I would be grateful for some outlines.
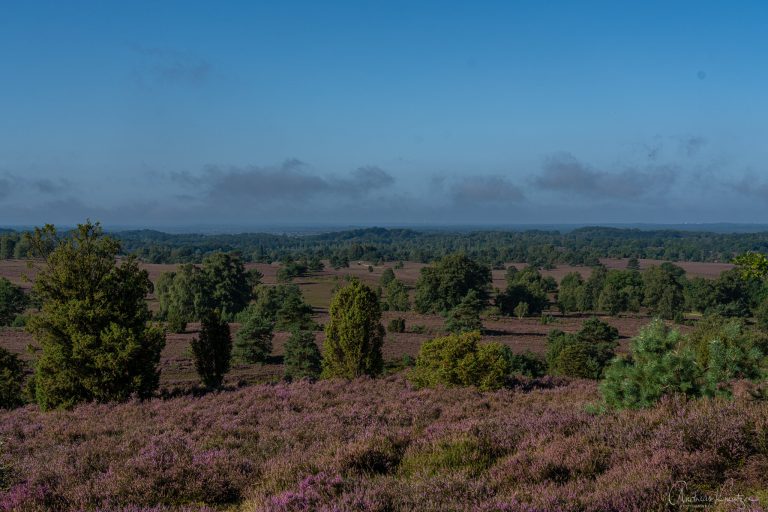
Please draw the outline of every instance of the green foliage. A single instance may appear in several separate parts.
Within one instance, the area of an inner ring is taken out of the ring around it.
[[[459,472],[466,477],[477,478],[492,465],[495,459],[495,449],[486,441],[482,441],[475,436],[464,434],[454,438],[443,438],[434,443],[406,453],[398,467],[398,474],[409,479],[418,474],[431,476],[453,472]]]
[[[0,409],[11,409],[19,406],[23,404],[22,391],[22,385],[24,378],[24,365],[17,355],[12,353],[1,347],[0,348]]]
[[[748,252],[734,258],[733,263],[737,265],[739,273],[747,280],[752,279],[763,279],[768,277],[768,257],[762,253]]]
[[[584,280],[578,272],[572,272],[565,275],[561,281],[557,298],[559,307],[563,313],[581,311],[587,311],[590,309],[586,303],[585,296],[586,292]]]
[[[416,284],[415,308],[419,313],[439,313],[449,311],[456,307],[471,290],[475,291],[483,306],[487,303],[491,278],[491,272],[489,267],[479,264],[462,254],[452,254],[445,257],[432,266],[423,268]]]
[[[626,267],[627,270],[634,271],[639,271],[640,269],[640,264],[637,258],[635,257],[630,257],[628,261]]]
[[[754,280],[745,280],[736,268],[732,270],[723,272],[714,283],[712,305],[706,312],[708,314],[731,317],[750,317],[750,309],[755,301],[754,297],[758,294],[760,285],[758,281]]]
[[[579,311],[596,311],[599,305],[599,297],[602,291],[607,278],[608,270],[604,265],[600,264],[593,268],[589,278],[586,281],[584,285],[584,291],[582,307]]]
[[[219,252],[207,256],[202,262],[202,276],[204,284],[205,294],[203,302],[206,309],[217,309],[225,320],[230,320],[247,306],[252,296],[252,291],[255,285],[254,279],[258,275],[246,272],[242,260],[237,256]]]
[[[384,375],[390,375],[398,373],[406,369],[412,368],[415,364],[415,360],[411,355],[405,354],[397,359],[392,359],[388,360],[385,364]]]
[[[406,325],[405,323],[405,319],[401,317],[397,317],[390,320],[387,327],[387,332],[392,333],[401,333],[405,332]]]
[[[482,322],[480,316],[483,306],[482,302],[475,290],[470,290],[460,303],[446,315],[446,320],[445,327],[449,332],[456,333],[478,331],[482,331]]]
[[[548,293],[557,290],[556,283],[549,278],[544,278],[537,269],[531,266],[519,271],[513,266],[508,269],[506,276],[508,286],[504,292],[497,294],[496,303],[502,313],[509,315],[513,314],[519,318],[524,316],[540,314],[549,304]],[[527,312],[525,306],[520,305],[527,304]]]
[[[736,379],[761,380],[765,378],[766,358],[768,351],[768,339],[765,335],[748,330],[741,321],[713,317],[703,320],[692,333],[685,337],[667,327],[658,319],[642,330],[632,343],[631,356],[616,359],[607,370],[601,389],[607,405],[614,408],[641,408],[651,406],[664,395],[677,393],[692,396],[731,396],[730,383]]]
[[[539,323],[542,325],[549,325],[557,322],[557,320],[553,315],[549,314],[542,314]]]
[[[631,270],[610,270],[607,274],[601,291],[598,298],[598,309],[606,312],[614,316],[620,313],[629,311],[636,312],[640,310],[641,303],[643,299],[643,282],[639,272]]]
[[[382,288],[386,288],[390,283],[396,279],[395,274],[392,268],[386,268],[381,275],[379,283]]]
[[[451,386],[476,386],[483,390],[498,389],[504,385],[512,369],[511,361],[512,357],[509,348],[498,343],[479,345],[480,335],[477,331],[432,339],[422,344],[416,361],[416,365],[408,377],[416,387],[433,387],[438,385]]]
[[[178,271],[163,273],[158,280],[155,291],[159,302],[159,317],[168,321],[170,331],[175,332],[184,332],[187,323],[198,320],[204,307],[207,286],[200,269],[190,264],[180,265]]]
[[[28,322],[29,316],[21,314],[16,316],[11,324],[11,327],[16,328],[25,328]]]
[[[599,378],[601,370],[595,358],[593,357],[591,348],[587,345],[583,343],[573,342],[564,342],[550,369],[552,374],[578,378],[596,379]]]
[[[465,375],[469,377],[471,384],[476,386],[482,390],[494,390],[499,389],[505,385],[509,376],[512,372],[512,360],[513,356],[511,350],[505,345],[495,342],[477,345],[476,360],[473,368],[472,361],[463,361],[467,365],[463,370]]]
[[[302,329],[311,330],[315,328],[315,324],[311,317],[313,311],[311,306],[305,302],[299,288],[295,286],[289,286],[276,289],[279,306],[276,312],[275,319],[275,328],[279,330],[290,330],[295,328]]]
[[[214,310],[204,313],[201,322],[201,329],[198,337],[192,340],[191,345],[196,370],[203,384],[209,388],[220,388],[224,380],[224,377],[230,368],[232,349],[232,342],[228,323],[222,317],[218,311]]]
[[[272,352],[272,344],[274,324],[274,320],[266,316],[256,305],[252,304],[239,316],[241,326],[235,337],[234,348],[233,354],[237,360],[252,364],[255,363],[263,363]]]
[[[562,375],[571,377],[596,379],[600,378],[604,368],[614,356],[614,351],[617,345],[618,330],[595,317],[586,321],[579,332],[575,334],[571,334],[556,330],[550,332],[547,339],[547,349],[546,358],[550,373],[554,375]]]
[[[158,363],[165,341],[162,331],[147,325],[150,315],[145,298],[153,289],[146,271],[140,269],[133,257],[122,258],[118,266],[115,259],[120,253],[120,243],[103,235],[100,225],[87,222],[63,237],[59,237],[52,225],[37,230],[30,240],[37,253],[45,258],[47,264],[38,274],[32,291],[43,302],[40,313],[31,317],[27,325],[42,349],[35,370],[36,399],[42,408],[67,407],[83,401],[105,401],[125,400],[132,396],[149,397],[157,387],[159,379]]]
[[[765,332],[768,332],[768,299],[764,299],[760,304],[756,310],[754,314],[755,320],[757,324],[758,328]]]
[[[392,311],[407,311],[410,309],[410,305],[408,291],[405,285],[400,281],[396,279],[392,279],[386,286],[386,309]]]
[[[7,326],[12,324],[16,317],[22,313],[26,308],[28,304],[28,300],[21,288],[13,284],[6,278],[0,277],[0,326]]]
[[[682,345],[691,350],[697,365],[705,371],[705,378],[709,383],[701,389],[705,395],[715,394],[718,390],[713,385],[719,383],[725,383],[735,378],[755,380],[762,377],[766,362],[764,358],[768,355],[768,336],[758,331],[747,328],[743,320],[711,316],[699,322],[694,330],[684,337]]]
[[[214,253],[205,258],[200,268],[190,264],[181,265],[177,271],[162,274],[158,280],[156,289],[159,305],[159,317],[168,321],[170,329],[175,332],[183,332],[187,323],[198,320],[207,310],[218,309],[224,318],[230,320],[246,307],[252,296],[253,290],[262,275],[257,271],[246,271],[240,257],[222,253]]]
[[[539,357],[529,351],[522,354],[515,354],[510,351],[509,353],[510,373],[518,375],[522,375],[533,378],[544,376],[547,371],[547,364]]]
[[[665,319],[674,319],[677,314],[683,312],[685,300],[683,292],[685,281],[685,270],[666,261],[659,266],[652,266],[643,273],[644,295],[643,303],[650,309],[651,313]]]
[[[311,317],[313,311],[311,306],[305,302],[298,286],[294,285],[283,285],[273,286],[261,285],[256,288],[253,304],[249,307],[253,314],[258,314],[272,322],[275,330],[288,331],[295,328],[303,330],[312,330],[316,327]],[[241,322],[244,322],[245,318],[239,317]]]
[[[372,289],[355,279],[337,292],[332,299],[329,310],[330,318],[325,327],[326,337],[324,347],[323,369],[322,374],[325,378],[339,377],[351,379],[364,375],[375,376],[381,373],[383,369],[382,348],[384,330],[380,323],[381,313],[378,297]]]
[[[655,320],[643,329],[632,341],[631,351],[632,355],[628,357],[619,357],[606,369],[605,379],[601,385],[601,390],[607,405],[613,408],[638,408],[649,407],[665,394],[681,393],[686,394],[696,394],[697,389],[696,380],[698,370],[692,353],[679,346],[681,338],[679,332],[670,329],[660,320]]]
[[[619,338],[618,329],[611,325],[595,317],[592,317],[584,322],[580,330],[577,334],[578,340],[588,343],[596,345],[605,343],[613,346],[614,342]]]
[[[714,280],[701,277],[696,277],[687,281],[684,290],[685,308],[690,311],[697,311],[704,314],[714,311],[716,304],[716,299],[714,290],[715,284]]]
[[[515,307],[513,312],[515,316],[519,319],[521,319],[529,315],[530,308],[528,302],[519,302]]]
[[[309,331],[294,330],[285,345],[284,372],[285,378],[289,380],[310,379],[315,379],[320,376],[322,368],[320,352],[316,343],[314,333]]]

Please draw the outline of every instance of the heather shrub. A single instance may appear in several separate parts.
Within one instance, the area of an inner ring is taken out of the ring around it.
[[[18,314],[11,323],[10,326],[14,328],[22,328],[26,327],[28,322],[29,316],[24,314]]]
[[[396,317],[398,318],[391,319],[387,327],[387,331],[391,333],[401,333],[405,332],[406,325],[405,324],[405,319],[401,317]]]
[[[53,225],[37,230],[31,239],[37,253],[45,259],[47,265],[38,272],[33,288],[34,293],[42,302],[41,312],[30,318],[28,328],[34,335],[42,350],[35,369],[36,400],[43,409],[71,406],[79,402],[125,400],[134,395],[141,397],[151,396],[159,381],[158,363],[165,341],[162,331],[147,324],[151,317],[145,297],[154,289],[146,271],[140,269],[134,257],[121,258],[119,266],[116,259],[121,251],[120,243],[103,235],[100,225],[89,223],[80,226],[65,237],[59,237]]]
[[[315,341],[315,336],[313,332],[307,331],[294,330],[287,341],[284,348],[285,352],[284,361],[284,375],[287,380],[310,379],[315,379],[319,377],[322,369],[322,361],[320,352]]]
[[[375,376],[381,373],[383,369],[382,347],[384,330],[380,323],[381,313],[378,297],[372,289],[357,280],[353,280],[334,295],[329,308],[330,319],[325,327],[326,338],[324,345],[323,368],[322,375],[326,378],[338,377],[353,378],[364,375]]]
[[[22,386],[24,378],[24,365],[17,355],[10,352],[5,349],[0,347],[0,409],[9,409],[20,406],[23,402],[22,393]]]
[[[502,388],[511,371],[510,350],[506,346],[496,343],[479,345],[480,335],[477,331],[436,338],[422,344],[416,362],[416,367],[409,373],[409,378],[416,387],[433,387],[438,385],[451,386],[476,386],[484,390]]]
[[[209,388],[218,388],[223,384],[225,374],[230,370],[232,342],[228,323],[222,319],[218,311],[214,310],[203,314],[199,336],[191,341],[191,346],[196,370],[203,384]]]
[[[543,325],[547,325],[552,324],[557,322],[557,320],[553,315],[549,314],[542,314],[540,318],[540,324]]]
[[[670,490],[681,480],[703,496],[744,496],[746,509],[759,510],[767,506],[768,403],[760,401],[689,400],[679,396],[663,398],[655,407],[591,416],[583,407],[599,397],[596,383],[582,379],[547,388],[505,390],[481,394],[470,388],[413,389],[400,375],[378,379],[306,381],[251,386],[231,392],[120,404],[85,404],[72,411],[45,414],[30,406],[0,413],[0,439],[4,440],[0,461],[11,469],[8,491],[0,493],[0,510],[18,511],[61,510],[159,511],[186,510],[352,511],[464,510],[471,511],[633,511],[686,509],[668,502]]]
[[[167,320],[166,322],[167,328],[170,332],[177,333],[185,333],[187,326],[187,321],[183,315],[176,311],[170,311],[166,316]]]
[[[589,346],[583,343],[576,341],[572,341],[570,335],[564,335],[560,340],[561,345],[549,368],[550,372],[554,375],[559,375],[577,378],[588,378],[595,379],[599,378],[601,369]]]
[[[253,305],[250,305],[240,317],[241,326],[235,337],[233,354],[235,358],[241,361],[252,364],[257,363],[263,363],[272,351],[272,344],[274,323]]]
[[[517,375],[522,375],[527,377],[536,378],[544,376],[547,371],[547,366],[546,362],[529,351],[521,354],[515,354],[510,351],[508,356],[510,365],[510,373]]]
[[[584,322],[581,330],[575,334],[565,333],[559,330],[552,330],[547,337],[547,350],[546,355],[547,365],[551,374],[580,378],[599,379],[605,367],[614,356],[614,350],[617,345],[618,333],[616,328],[596,318],[592,318]]]

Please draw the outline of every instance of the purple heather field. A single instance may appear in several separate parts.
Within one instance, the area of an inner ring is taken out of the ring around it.
[[[683,510],[696,500],[712,500],[713,510],[760,510],[768,489],[768,404],[739,397],[732,401],[668,398],[649,410],[594,414],[587,406],[600,398],[594,381],[556,379],[521,381],[512,389],[482,393],[470,388],[413,389],[402,374],[379,379],[338,380],[257,385],[233,391],[125,404],[81,405],[70,411],[40,412],[34,405],[0,414],[0,435],[4,440],[2,463],[11,476],[11,484],[0,500],[3,511],[80,510],[161,511],[165,510],[366,511],[417,510],[520,511],[607,511]]]

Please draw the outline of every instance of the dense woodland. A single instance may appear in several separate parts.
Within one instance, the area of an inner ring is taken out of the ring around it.
[[[456,232],[403,229],[370,228],[300,236],[248,233],[224,235],[170,234],[149,230],[116,232],[111,235],[120,240],[124,254],[136,254],[141,260],[151,263],[199,263],[208,254],[219,252],[238,252],[245,262],[270,262],[304,257],[330,260],[334,266],[342,266],[351,261],[414,261],[428,263],[455,252],[462,252],[482,263],[496,267],[512,260],[546,268],[557,264],[594,265],[601,257],[622,258],[630,257],[679,261],[728,262],[737,254],[749,251],[768,252],[768,233],[721,233],[686,231],[625,229],[598,227],[586,227],[563,233],[556,231],[480,231]],[[0,235],[0,259],[23,258],[29,253],[29,247],[21,232],[6,231]]]

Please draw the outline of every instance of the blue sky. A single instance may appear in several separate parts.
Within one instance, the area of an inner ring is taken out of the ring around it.
[[[392,2],[66,2],[4,1],[0,11],[0,224],[71,223],[90,217],[114,225],[177,226],[195,224],[217,225],[459,223],[766,222],[768,103],[768,6],[761,2]]]

